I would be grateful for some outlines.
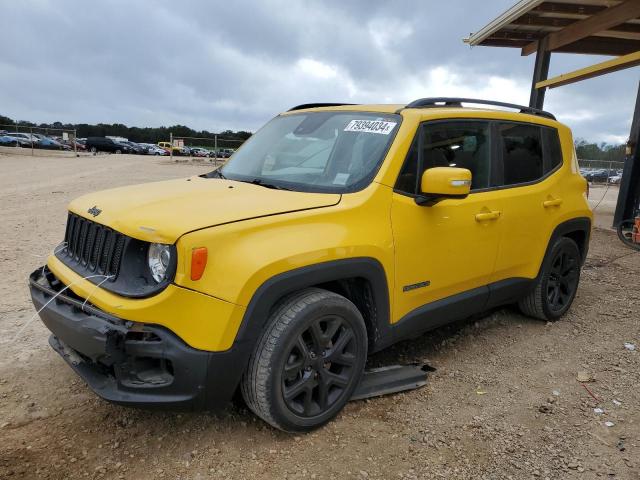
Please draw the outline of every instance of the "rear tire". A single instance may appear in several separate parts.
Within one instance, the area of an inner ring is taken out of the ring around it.
[[[579,282],[581,266],[581,254],[577,244],[571,239],[564,236],[556,240],[545,258],[540,274],[537,279],[534,289],[524,298],[518,302],[519,309],[526,315],[543,320],[550,321],[557,320],[568,311],[575,297]]]
[[[317,288],[309,288],[285,297],[274,310],[250,360],[241,383],[241,392],[248,407],[258,416],[276,428],[291,432],[304,432],[320,427],[336,416],[350,398],[360,380],[367,356],[367,336],[364,321],[361,314],[352,302],[337,294]]]

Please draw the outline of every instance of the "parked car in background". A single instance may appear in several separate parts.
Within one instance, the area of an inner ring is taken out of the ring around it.
[[[131,153],[132,149],[130,146],[106,137],[88,137],[86,140],[86,148],[93,153],[102,152],[114,153],[118,154],[125,153]]]
[[[198,157],[207,157],[212,153],[208,150],[204,148],[198,147],[190,147],[191,155],[191,156]]]
[[[141,154],[146,154],[146,149],[144,146],[131,141],[123,141],[119,143],[122,143],[126,145],[127,145],[131,148],[132,152],[130,153]]]
[[[590,171],[583,175],[585,179],[586,179],[590,182],[598,182],[603,183],[608,180],[610,174],[610,170],[606,169],[595,169]]]
[[[87,149],[86,144],[85,146],[84,142],[80,142],[79,140],[75,142],[72,140],[67,140],[62,142],[70,146],[72,150],[74,149],[78,151],[86,151]]]
[[[71,147],[45,135],[36,133],[32,135],[38,139],[38,144],[33,146],[37,148],[52,150],[71,150]]]
[[[228,158],[235,153],[235,150],[227,148],[221,148],[223,149],[218,149],[217,154],[217,158]]]
[[[184,147],[174,146],[169,142],[158,142],[158,146],[164,149],[169,153],[172,151],[174,156],[175,155],[182,156],[187,155],[187,151]]]
[[[165,149],[153,144],[142,144],[147,147],[146,154],[151,155],[160,156],[169,155],[169,152]]]
[[[608,182],[612,184],[618,184],[621,182],[622,176],[623,175],[619,174],[615,173],[617,174],[612,175],[608,178]]]
[[[4,134],[0,136],[0,146],[23,147],[31,147],[31,142],[23,138]]]
[[[11,132],[7,135],[17,138],[21,138],[29,142],[30,147],[32,142],[35,148],[39,142],[39,138],[34,135],[27,133],[15,132]]]

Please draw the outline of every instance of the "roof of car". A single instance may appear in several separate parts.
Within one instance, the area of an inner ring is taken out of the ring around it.
[[[361,111],[387,113],[394,113],[399,109],[403,108],[404,105],[400,104],[319,104],[307,104],[296,106],[285,113],[296,113],[301,111],[316,110],[350,111]]]
[[[428,112],[429,116],[456,117],[474,117],[481,116],[485,118],[516,120],[543,124],[558,123],[551,113],[526,106],[496,101],[464,98],[446,97],[435,97],[416,100],[408,104],[356,104],[320,103],[297,105],[283,114],[292,114],[309,111],[343,111],[385,113],[418,112],[422,115]],[[463,103],[475,106],[462,106]]]

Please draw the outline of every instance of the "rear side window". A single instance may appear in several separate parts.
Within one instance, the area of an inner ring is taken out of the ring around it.
[[[544,127],[542,129],[543,134],[544,158],[544,173],[546,174],[550,172],[560,165],[562,164],[562,151],[557,129]]]
[[[449,121],[443,122],[425,123],[420,127],[411,147],[399,176],[395,187],[397,191],[413,194],[418,193],[420,180],[424,171],[430,168],[439,167],[455,167],[469,169],[472,174],[472,183],[471,190],[483,189],[490,186],[491,159],[491,138],[489,122],[479,121]]]
[[[498,132],[500,144],[504,186],[515,185],[537,181],[552,171],[562,163],[562,154],[558,131],[553,128],[529,124],[504,122],[498,124]]]
[[[542,129],[534,125],[514,123],[500,123],[498,129],[501,143],[504,185],[512,185],[530,182],[537,180],[543,176],[543,160]]]

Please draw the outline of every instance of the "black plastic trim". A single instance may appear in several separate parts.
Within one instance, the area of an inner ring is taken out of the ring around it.
[[[555,228],[549,240],[545,254],[545,262],[547,259],[548,253],[557,239],[564,236],[569,236],[569,234],[579,232],[585,235],[584,244],[581,249],[582,261],[583,265],[586,260],[588,252],[592,225],[591,220],[587,217],[578,217],[559,224]],[[541,274],[544,261],[538,274],[539,276]]]
[[[375,328],[369,337],[373,339],[373,351],[378,350],[377,345],[387,345],[391,334],[390,323],[389,291],[386,275],[383,267],[377,260],[369,257],[358,257],[325,262],[296,269],[277,275],[263,283],[254,294],[247,308],[234,345],[252,351],[267,321],[272,308],[283,296],[298,290],[315,285],[340,280],[354,278],[365,278],[372,287],[374,301],[372,306],[375,312],[373,325],[368,326]]]
[[[489,286],[484,286],[470,290],[426,304],[408,313],[393,325],[394,342],[415,336],[451,322],[462,319],[484,310],[489,296]]]
[[[459,293],[424,305],[408,313],[393,325],[393,343],[406,339],[415,337],[429,331],[450,323],[461,320],[494,308],[515,302],[527,294],[536,279],[516,278],[511,278]]]

